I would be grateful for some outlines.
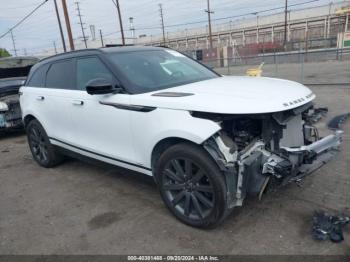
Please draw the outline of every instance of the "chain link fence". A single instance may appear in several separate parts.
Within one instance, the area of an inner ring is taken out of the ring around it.
[[[255,55],[235,56],[231,58],[210,59],[201,62],[219,73],[225,75],[245,75],[248,69],[256,68],[262,64],[262,76],[281,78],[300,82],[306,84],[350,84],[350,48],[338,48],[327,48],[312,50],[303,50],[284,52],[260,53]]]

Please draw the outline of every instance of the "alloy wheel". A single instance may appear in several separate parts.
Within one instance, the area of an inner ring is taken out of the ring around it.
[[[195,220],[203,219],[209,216],[215,204],[215,198],[214,189],[210,180],[203,169],[197,164],[190,159],[184,158],[179,158],[170,160],[166,165],[163,174],[162,187],[166,197],[175,210],[183,216]]]
[[[44,134],[38,128],[34,127],[32,127],[30,131],[29,138],[32,151],[37,160],[42,163],[46,162],[48,159],[48,149],[46,143]]]

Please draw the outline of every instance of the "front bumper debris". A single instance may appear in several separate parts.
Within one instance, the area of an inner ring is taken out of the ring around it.
[[[279,156],[272,154],[267,160],[264,165],[263,173],[275,175],[278,178],[282,178],[284,184],[294,181],[298,181],[305,176],[310,174],[321,167],[333,158],[336,154],[339,148],[341,141],[341,137],[342,131],[336,131],[335,133],[327,136],[311,144],[299,147],[281,147],[281,155]]]
[[[333,134],[329,135],[309,145],[303,146],[297,148],[283,147],[281,149],[291,154],[298,154],[302,153],[309,152],[309,153],[314,152],[317,154],[319,154],[325,151],[332,149],[337,149],[339,146],[341,142],[341,135],[343,131],[338,130]]]
[[[224,171],[226,182],[228,186],[227,198],[229,207],[240,206],[247,195],[261,196],[268,184],[273,181],[274,186],[282,186],[291,182],[299,182],[302,178],[320,168],[335,156],[340,146],[342,130],[336,132],[308,145],[297,147],[281,147],[278,153],[267,150],[265,143],[259,140],[252,143],[243,151],[238,154],[233,154],[228,150],[224,150],[225,146],[218,136],[213,140],[209,140],[205,145],[205,147],[218,163],[220,168]]]
[[[341,134],[344,132],[339,130],[332,134],[327,136],[309,145],[298,147],[300,148],[291,148],[285,147],[281,148],[284,154],[286,154],[294,166],[296,170],[292,172],[290,177],[284,181],[284,183],[299,180],[305,176],[310,174],[321,167],[328,162],[335,156],[338,151],[342,139]]]

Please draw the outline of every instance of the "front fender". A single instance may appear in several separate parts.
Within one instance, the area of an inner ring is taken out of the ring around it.
[[[131,112],[131,127],[135,149],[135,155],[138,162],[147,167],[151,168],[151,163],[152,151],[159,141],[168,138],[180,138],[199,144],[203,143],[205,141],[211,136],[220,130],[221,128],[218,124],[210,120],[192,117],[189,111],[158,108],[158,109],[147,113],[141,112]]]

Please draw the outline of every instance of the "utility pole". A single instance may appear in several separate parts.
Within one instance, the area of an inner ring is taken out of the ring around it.
[[[27,51],[25,47],[23,50],[25,56],[27,56]]]
[[[61,21],[60,18],[57,4],[57,0],[54,0],[55,9],[58,22],[60,33],[62,44],[64,52],[68,51],[66,50],[66,46],[63,32],[62,27]]]
[[[64,13],[65,19],[67,30],[70,46],[71,51],[75,50],[74,45],[74,43],[71,29],[69,16],[68,13],[66,2],[66,0],[62,0],[62,5]]]
[[[12,40],[13,46],[13,50],[15,54],[16,57],[17,55],[17,51],[14,38],[13,33],[13,32],[14,31],[10,30]]]
[[[214,48],[213,47],[212,35],[211,20],[211,14],[214,13],[214,12],[210,10],[210,0],[207,0],[207,10],[204,11],[208,13],[208,20],[209,36],[209,41],[210,49]]]
[[[163,14],[162,4],[159,4],[159,9],[161,21],[162,30],[163,38],[163,44],[165,47],[166,43],[165,36],[164,19]]]
[[[122,39],[122,44],[124,47],[125,43],[125,40],[123,28],[121,13],[120,9],[119,0],[115,0],[115,3],[114,0],[112,0],[112,1],[116,7],[117,9],[119,21],[120,28]]]
[[[102,47],[104,47],[103,37],[101,28],[100,31],[99,29],[101,43]]]
[[[59,53],[57,51],[57,50],[55,41],[53,41],[53,43],[55,54]]]
[[[287,45],[287,24],[288,8],[288,0],[285,0],[285,16],[284,31],[284,48],[286,51]]]
[[[75,2],[77,8],[76,9],[78,13],[77,16],[78,14],[79,20],[81,22],[77,23],[80,24],[82,33],[82,37],[85,45],[85,48],[87,48],[87,39],[85,35],[85,31],[84,24],[82,21],[81,16],[82,18],[80,10],[79,2]]]

